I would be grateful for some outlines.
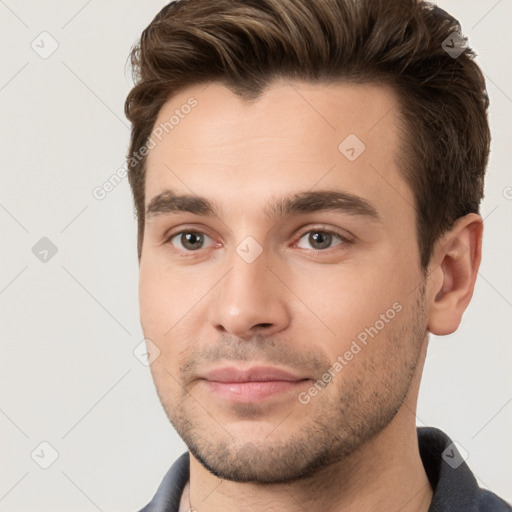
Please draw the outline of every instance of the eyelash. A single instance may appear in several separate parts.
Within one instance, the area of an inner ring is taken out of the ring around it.
[[[328,253],[330,249],[341,246],[345,246],[353,243],[354,239],[345,234],[338,231],[322,227],[317,227],[313,228],[310,228],[298,235],[295,239],[294,245],[298,243],[304,236],[310,233],[319,233],[331,235],[339,239],[340,243],[334,246],[323,249],[307,249],[310,253],[317,254]],[[183,234],[195,234],[204,235],[211,239],[213,238],[201,231],[192,228],[190,229],[183,229],[179,232],[173,233],[165,237],[164,244],[167,245],[172,245],[172,241],[174,238]],[[173,248],[177,251],[184,252],[191,255],[199,253],[203,248],[192,251],[184,249]]]

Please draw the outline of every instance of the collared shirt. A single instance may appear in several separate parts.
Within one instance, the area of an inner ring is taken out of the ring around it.
[[[427,512],[512,512],[512,506],[490,491],[479,488],[477,481],[455,445],[449,437],[439,429],[431,427],[417,427],[417,431],[420,455],[427,475],[433,490],[433,499]],[[189,453],[185,452],[175,462],[165,476],[155,495],[149,504],[138,512],[179,512],[179,506],[183,490],[189,479]]]

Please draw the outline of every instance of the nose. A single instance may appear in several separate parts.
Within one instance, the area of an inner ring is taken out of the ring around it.
[[[270,269],[268,265],[269,261],[264,251],[256,260],[250,263],[246,261],[235,252],[232,256],[230,269],[211,295],[211,301],[209,310],[210,322],[219,333],[228,333],[243,339],[248,339],[258,334],[271,336],[287,328],[290,322],[290,317],[288,306],[290,297],[287,297],[287,288],[279,278],[276,269]]]

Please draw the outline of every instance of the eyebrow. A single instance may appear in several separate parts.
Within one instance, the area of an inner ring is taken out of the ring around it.
[[[265,216],[270,219],[289,216],[295,214],[322,211],[329,211],[364,217],[373,220],[380,220],[377,210],[370,202],[363,198],[346,192],[327,190],[321,191],[309,191],[298,193],[288,197],[274,199],[264,210]],[[174,214],[186,212],[202,216],[213,217],[217,215],[218,208],[215,203],[204,197],[188,194],[180,195],[171,190],[166,190],[151,199],[146,208],[146,217],[152,217],[167,214]]]

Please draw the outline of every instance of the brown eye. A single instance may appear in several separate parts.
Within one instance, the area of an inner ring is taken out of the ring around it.
[[[308,242],[316,249],[323,249],[327,248],[331,245],[333,236],[329,233],[321,232],[311,232],[308,238]]]
[[[335,246],[339,245],[347,241],[344,237],[337,233],[329,231],[323,230],[311,230],[303,234],[299,241],[298,246],[306,249],[321,250],[328,249]],[[305,247],[300,245],[302,240],[306,240],[306,243],[310,245],[310,247]],[[339,242],[333,244],[336,240]]]
[[[202,233],[195,231],[184,231],[174,235],[170,237],[169,242],[175,247],[180,250],[191,251],[196,251],[203,248],[206,240],[211,238],[206,235]]]

